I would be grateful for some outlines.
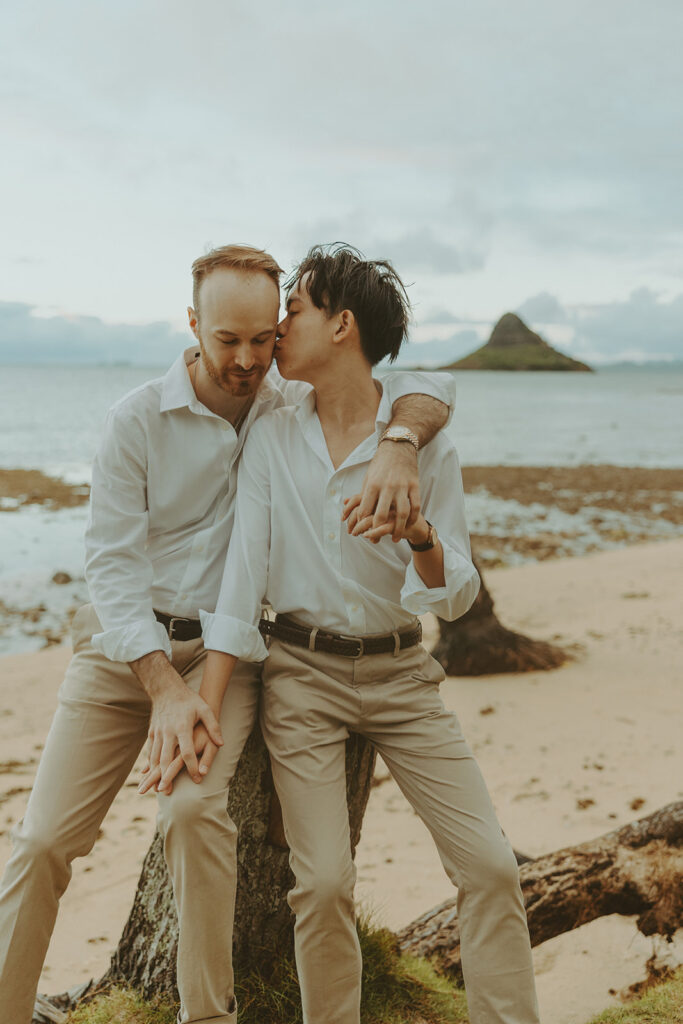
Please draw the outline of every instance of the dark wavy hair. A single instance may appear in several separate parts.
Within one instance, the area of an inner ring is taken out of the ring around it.
[[[363,354],[373,366],[388,355],[390,363],[394,361],[406,336],[410,317],[410,305],[405,287],[390,262],[383,260],[366,260],[361,252],[349,245],[339,242],[326,246],[314,245],[284,284],[287,295],[307,274],[305,287],[314,305],[332,316],[346,309],[352,312],[357,322]]]

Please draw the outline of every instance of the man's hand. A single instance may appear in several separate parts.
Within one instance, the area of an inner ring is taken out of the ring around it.
[[[354,497],[345,503],[342,519],[346,521],[357,508],[356,520],[348,523],[349,532],[357,535],[355,528],[359,522],[365,524],[361,532],[368,528],[369,519],[373,528],[391,525],[383,534],[391,532],[393,541],[399,541],[404,535],[404,528],[414,525],[421,508],[416,450],[410,442],[404,441],[398,442],[387,440],[380,443],[367,471],[358,503]]]
[[[166,771],[162,773],[160,762],[154,764],[150,763],[144,771],[143,777],[138,790],[141,795],[153,789],[168,796],[172,791],[174,781],[177,776],[185,767],[185,761],[181,755],[177,754],[171,762]],[[201,781],[207,774],[219,749],[210,736],[205,726],[201,722],[194,727],[193,734],[194,754],[199,757],[198,772]]]
[[[205,700],[189,688],[183,679],[173,667],[163,652],[155,651],[129,664],[153,702],[148,735],[150,766],[160,765],[162,776],[179,751],[190,775],[196,783],[201,781],[193,743],[193,730],[199,721],[203,722],[212,741],[219,747],[223,742],[220,728],[216,715]]]
[[[429,532],[429,525],[422,514],[418,513],[413,524],[406,523],[402,530],[400,537],[396,538],[396,523],[392,512],[386,523],[374,526],[372,515],[362,520],[359,512],[361,495],[357,494],[345,501],[344,517],[347,521],[348,532],[354,536],[369,540],[376,544],[384,536],[392,534],[392,540],[406,539],[413,543],[421,543],[427,539]]]

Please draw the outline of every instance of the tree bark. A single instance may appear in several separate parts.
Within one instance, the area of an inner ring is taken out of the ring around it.
[[[439,618],[440,638],[432,651],[433,656],[449,675],[471,676],[496,673],[519,672],[551,669],[559,666],[569,659],[569,653],[546,642],[531,639],[504,627],[495,615],[493,600],[486,586],[481,568],[474,560],[481,579],[481,587],[475,602],[467,613],[455,621],[449,622]]]
[[[589,842],[555,852],[524,864],[519,871],[525,901],[532,947],[607,914],[638,915],[637,927],[645,935],[657,933],[670,938],[683,923],[683,800],[665,806],[653,814]],[[407,926],[398,936],[401,948],[415,955],[434,958],[445,972],[458,975],[460,971],[460,940],[455,899],[450,899]]]
[[[249,739],[230,789],[228,810],[239,831],[237,898],[234,937],[234,959],[240,971],[256,967],[266,978],[278,958],[293,948],[293,916],[286,901],[286,894],[293,884],[277,798],[274,791],[268,755],[258,725]],[[157,833],[145,858],[133,906],[108,972],[103,981],[116,980],[138,988],[147,997],[158,995],[176,999],[175,966],[177,947],[177,918],[160,838]],[[355,735],[348,740],[346,761],[351,845],[354,852],[360,836],[362,821],[370,792],[376,754],[368,742]]]

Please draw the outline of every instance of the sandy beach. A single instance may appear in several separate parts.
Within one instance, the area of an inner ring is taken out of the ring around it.
[[[502,622],[526,633],[571,647],[575,660],[552,673],[449,679],[441,686],[446,705],[456,710],[489,784],[501,822],[516,849],[533,856],[590,839],[683,796],[680,768],[680,669],[683,639],[679,608],[683,539],[636,545],[586,556],[490,570],[485,575]],[[154,831],[155,800],[137,796],[134,774],[115,802],[91,857],[76,863],[41,980],[41,990],[54,993],[103,971],[126,919],[145,852]],[[429,838],[380,763],[357,856],[359,905],[388,926],[398,928],[453,894]],[[665,943],[641,937],[630,919],[605,918],[536,948],[535,955],[543,1020],[555,1024],[580,1024],[616,998],[612,995],[645,976],[645,960]],[[70,651],[66,645],[0,659],[0,867],[10,853],[9,829],[22,813]],[[669,956],[683,961],[683,940],[667,950]],[[434,636],[435,620],[426,619],[425,627]]]

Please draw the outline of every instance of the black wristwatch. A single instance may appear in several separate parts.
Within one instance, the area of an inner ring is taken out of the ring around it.
[[[429,532],[427,540],[420,544],[414,544],[408,541],[410,547],[413,551],[422,552],[430,550],[434,548],[438,541],[437,531],[432,524],[425,520],[429,528]]]

